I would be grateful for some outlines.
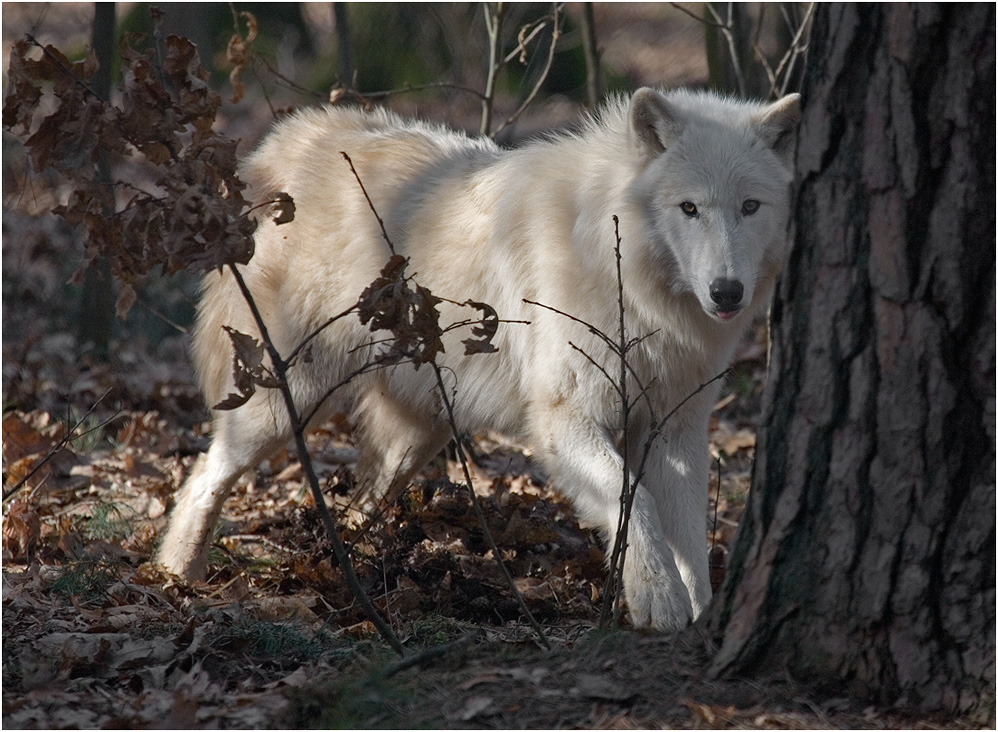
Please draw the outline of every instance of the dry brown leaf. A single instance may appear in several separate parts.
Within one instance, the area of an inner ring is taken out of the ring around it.
[[[21,559],[37,545],[40,537],[40,518],[36,509],[23,500],[15,499],[10,502],[8,510],[3,519],[3,546],[13,559],[17,560]]]
[[[554,590],[549,582],[535,577],[521,577],[514,580],[515,584],[517,588],[526,600],[537,601],[542,601],[551,600],[555,598]]]
[[[241,11],[239,17],[247,21],[247,34],[244,39],[239,33],[233,34],[229,41],[226,52],[226,59],[233,67],[229,79],[233,89],[232,102],[237,103],[243,98],[245,91],[241,80],[241,76],[249,60],[249,46],[255,39],[257,35],[257,22],[255,16],[247,11]]]

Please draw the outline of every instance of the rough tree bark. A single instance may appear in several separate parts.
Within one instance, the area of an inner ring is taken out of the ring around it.
[[[805,87],[805,113],[799,137],[795,245],[772,310],[773,349],[751,497],[711,623],[722,639],[713,667],[718,674],[773,672],[840,686],[873,699],[994,716],[995,644],[995,5],[991,4],[829,5],[817,9]]]

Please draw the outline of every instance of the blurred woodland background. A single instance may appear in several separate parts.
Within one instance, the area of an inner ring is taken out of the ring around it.
[[[358,92],[368,101],[475,133],[480,129],[488,71],[489,40],[483,4],[330,3],[279,3],[275,4],[173,3],[163,7],[159,33],[185,36],[195,43],[211,84],[225,99],[216,125],[248,151],[280,112],[328,100],[333,90]],[[502,121],[514,112],[537,85],[536,98],[520,117],[496,136],[501,143],[512,144],[537,133],[574,125],[582,112],[605,94],[628,91],[643,85],[707,85],[738,93],[738,83],[731,78],[722,34],[694,17],[706,11],[692,4],[687,12],[668,4],[568,4],[558,18],[560,36],[547,69],[552,23],[538,23],[550,14],[551,6],[539,3],[508,4],[503,22],[505,62],[495,80],[494,119]],[[112,15],[104,2],[101,17],[95,17],[94,4],[9,3],[3,7],[4,69],[8,66],[11,44],[30,33],[42,45],[51,43],[73,59],[110,31],[99,26],[114,22],[114,34],[141,33],[147,46],[155,42],[149,4],[118,3]],[[30,271],[33,258],[20,244],[16,252],[4,250],[5,306],[35,300],[53,309],[62,330],[90,340],[94,324],[106,318],[89,299],[81,310],[79,291],[63,286],[76,269],[74,257],[57,255]],[[157,345],[178,332],[166,320],[185,326],[191,319],[195,285],[181,276],[165,284],[150,280],[127,320],[111,320],[96,338],[103,353],[109,336],[126,341],[135,335]],[[746,29],[738,35],[769,56],[774,69],[806,10],[790,5],[795,17],[785,18],[786,6],[736,9],[733,21]],[[32,216],[49,209],[54,191],[25,187],[23,146],[4,136],[4,226],[16,226],[17,215]],[[234,104],[230,77],[234,66],[225,53],[235,32],[245,38],[249,32],[242,11],[254,14],[256,28],[250,55],[238,78],[246,96]],[[751,48],[742,50],[751,95],[768,96],[769,86]],[[597,80],[587,82],[585,11],[590,14],[598,56]],[[11,322],[23,342],[29,323]],[[114,62],[111,87],[118,85],[118,61]],[[51,221],[54,235],[69,233]]]

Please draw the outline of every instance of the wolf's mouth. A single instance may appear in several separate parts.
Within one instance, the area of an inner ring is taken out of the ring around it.
[[[729,320],[735,317],[741,310],[731,310],[729,311],[714,311],[714,315],[723,320]]]

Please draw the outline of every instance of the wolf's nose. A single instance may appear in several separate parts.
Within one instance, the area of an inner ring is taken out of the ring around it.
[[[742,283],[738,280],[722,278],[718,278],[711,283],[709,290],[712,301],[724,310],[735,308],[740,304],[744,293],[744,288]]]

